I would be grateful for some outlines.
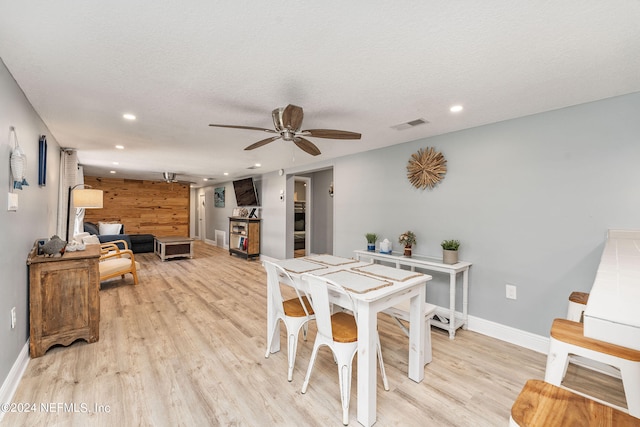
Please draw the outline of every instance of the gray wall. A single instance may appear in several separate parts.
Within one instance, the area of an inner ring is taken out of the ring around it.
[[[209,240],[215,240],[215,230],[225,231],[227,235],[224,244],[228,244],[228,232],[229,224],[228,217],[232,216],[232,211],[236,206],[235,195],[231,181],[210,187],[205,187],[203,190],[205,195],[206,213],[206,238]],[[225,187],[225,207],[215,207],[214,198],[214,189],[220,187]]]
[[[228,232],[229,226],[229,219],[232,215],[234,210],[237,206],[233,182],[229,181],[200,189],[198,194],[205,193],[206,215],[206,236],[208,240],[215,240],[215,230],[225,231],[226,235],[226,239],[224,243],[228,246],[229,240]],[[214,198],[214,189],[221,187],[225,187],[225,207],[215,207]],[[260,203],[261,201],[261,181],[259,177],[254,177],[254,182]]]
[[[311,225],[311,234],[312,238],[311,247],[311,252],[320,254],[324,253],[333,254],[333,199],[329,194],[329,187],[333,180],[333,170],[329,169],[309,174],[311,178],[312,197],[311,210],[312,208]]]
[[[29,333],[28,308],[28,275],[26,263],[27,256],[36,239],[53,236],[56,228],[59,175],[59,146],[30,104],[0,59],[0,157],[2,161],[0,167],[0,235],[5,244],[0,245],[0,271],[2,275],[0,282],[0,384],[4,382],[10,370],[28,339]],[[19,208],[17,212],[7,212],[7,193],[10,188],[9,158],[13,145],[13,138],[9,144],[9,126],[15,127],[19,143],[27,158],[27,179],[29,186],[17,191],[19,199]],[[48,147],[47,178],[45,187],[38,187],[38,139],[41,134],[47,135]],[[10,327],[10,309],[16,306],[17,324],[15,330]]]
[[[389,238],[398,249],[397,236],[407,229],[417,233],[416,253],[441,257],[440,242],[444,239],[461,239],[460,259],[472,262],[469,311],[471,315],[547,337],[552,318],[565,316],[568,296],[574,290],[590,291],[608,228],[640,228],[640,119],[640,92],[443,135],[341,158],[308,169],[334,166],[334,255],[352,256],[354,248],[365,248],[364,233],[371,232]],[[406,179],[406,165],[410,155],[420,148],[432,146],[442,152],[448,161],[446,178],[433,190],[417,190]],[[272,196],[263,199],[263,211],[273,213],[263,219],[263,255],[283,258],[285,225],[276,213],[280,205],[270,199],[285,185],[272,174],[264,175],[262,192]],[[427,292],[427,299],[439,305],[447,305],[448,286],[445,277],[436,275]],[[517,285],[517,300],[506,300],[505,283]],[[303,170],[286,172],[302,174]]]

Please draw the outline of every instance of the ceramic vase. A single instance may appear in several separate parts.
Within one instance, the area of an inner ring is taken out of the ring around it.
[[[404,256],[407,257],[411,257],[412,255],[412,246],[410,245],[404,247]]]
[[[367,246],[367,250],[370,251],[375,251],[375,243],[368,243]]]
[[[458,251],[456,250],[443,250],[443,263],[446,264],[456,264],[458,261]]]

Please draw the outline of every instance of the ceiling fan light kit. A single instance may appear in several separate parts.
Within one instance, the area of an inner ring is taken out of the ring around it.
[[[163,172],[163,178],[165,182],[170,183],[178,182],[178,180],[176,178],[176,173],[168,172]]]
[[[271,112],[275,130],[262,128],[238,125],[233,125],[211,124],[209,126],[263,131],[269,133],[275,133],[280,134],[259,141],[246,147],[245,150],[253,150],[276,140],[281,139],[285,141],[291,141],[301,149],[311,155],[316,156],[322,153],[317,146],[306,138],[311,137],[333,139],[361,139],[361,133],[328,129],[318,129],[300,130],[301,128],[304,115],[302,107],[290,104],[285,107],[276,108]]]

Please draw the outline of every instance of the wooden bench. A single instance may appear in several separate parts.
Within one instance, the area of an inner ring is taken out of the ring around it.
[[[552,384],[559,386],[565,376],[570,354],[579,356],[612,366],[619,369],[623,384],[629,412],[632,416],[640,417],[640,351],[598,340],[584,336],[584,324],[564,319],[555,319],[552,326],[550,336],[550,344],[545,373],[545,381]]]
[[[425,357],[424,360],[425,365],[432,362],[431,320],[436,312],[436,306],[425,302],[425,320],[424,353]],[[401,320],[408,322],[410,321],[409,315],[410,311],[410,303],[408,300],[384,310],[382,312],[389,315],[393,318],[404,333],[409,337],[409,331],[406,326],[402,324]]]
[[[589,293],[575,291],[570,294],[567,315],[567,319],[574,321],[582,322],[583,318],[583,314],[585,310],[589,297]]]
[[[511,409],[510,426],[517,427],[558,427],[573,426],[588,427],[592,426],[605,427],[615,427],[640,426],[640,420],[614,408],[602,404],[567,390],[539,380],[528,380]]]

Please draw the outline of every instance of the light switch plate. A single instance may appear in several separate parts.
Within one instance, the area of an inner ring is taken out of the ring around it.
[[[18,209],[18,194],[16,193],[8,193],[8,211],[17,211]]]

